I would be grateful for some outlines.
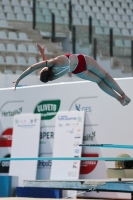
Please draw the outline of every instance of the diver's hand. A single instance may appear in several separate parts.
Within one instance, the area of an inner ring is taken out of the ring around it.
[[[14,86],[14,91],[15,91],[18,84],[19,83],[19,79],[17,79],[12,83],[16,84]]]

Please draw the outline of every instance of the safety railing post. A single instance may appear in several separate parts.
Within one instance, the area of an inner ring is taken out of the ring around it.
[[[75,26],[72,26],[72,51],[74,55],[76,52],[76,30]]]
[[[133,71],[133,39],[131,42],[131,65]]]
[[[71,0],[70,0],[68,6],[69,4],[69,17],[68,15],[69,21],[69,30],[72,31],[72,4]]]
[[[94,38],[94,58],[96,61],[97,57],[97,40],[98,39]]]
[[[55,42],[55,15],[56,14],[52,13],[52,37],[51,35],[52,39],[51,37],[52,42]]]
[[[33,26],[33,29],[35,29],[36,25],[36,0],[33,0],[33,14],[32,12],[33,18],[33,24],[32,22]]]
[[[114,29],[110,28],[110,53],[109,51],[110,54],[111,59],[113,56],[113,30]]]
[[[89,44],[92,44],[92,18],[93,17],[89,16]]]

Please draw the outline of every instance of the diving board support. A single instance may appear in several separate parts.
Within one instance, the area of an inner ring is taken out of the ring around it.
[[[99,192],[116,192],[127,193],[131,193],[131,199],[133,200],[133,181],[116,181],[98,180],[88,180],[68,181],[51,181],[53,180],[47,181],[44,180],[40,181],[36,181],[24,180],[24,187],[35,187],[48,188],[66,190],[82,190],[88,192],[94,191]]]

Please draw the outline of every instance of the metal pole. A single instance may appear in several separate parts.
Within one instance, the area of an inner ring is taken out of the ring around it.
[[[72,26],[72,51],[74,55],[76,52],[76,30],[75,26]]]
[[[94,38],[94,57],[95,61],[97,57],[97,40],[98,39]]]
[[[110,28],[110,57],[113,57],[113,30],[114,29]]]
[[[131,42],[131,67],[133,71],[133,39]]]
[[[33,14],[32,12],[33,16],[33,29],[35,29],[36,25],[36,0],[33,0]]]
[[[92,18],[93,17],[89,16],[89,44],[92,44]]]
[[[72,5],[71,0],[69,2],[69,17],[68,15],[69,19],[69,30],[72,31]]]
[[[51,37],[53,43],[54,41],[55,43],[55,15],[56,14],[52,13],[52,39]]]

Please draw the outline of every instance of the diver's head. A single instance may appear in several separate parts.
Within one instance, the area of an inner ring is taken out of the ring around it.
[[[45,67],[40,71],[39,75],[40,77],[40,81],[46,83],[49,81],[52,81],[54,77],[54,73],[53,72],[52,67]]]

